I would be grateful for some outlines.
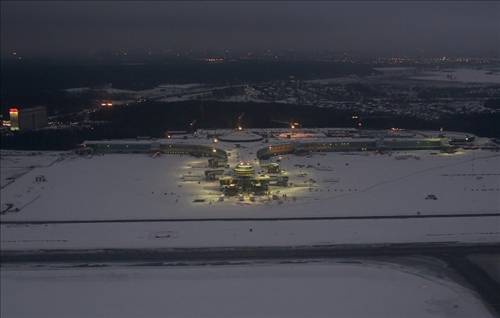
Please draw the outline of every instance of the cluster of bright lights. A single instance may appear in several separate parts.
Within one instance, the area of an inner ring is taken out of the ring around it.
[[[290,123],[291,130],[292,129],[299,128],[300,126],[301,125],[297,122],[294,122]]]
[[[225,60],[222,58],[206,58],[205,61],[210,62],[222,62]]]

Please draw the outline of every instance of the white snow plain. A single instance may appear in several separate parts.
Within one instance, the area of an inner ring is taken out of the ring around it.
[[[407,243],[494,243],[500,241],[500,217],[483,217],[477,218],[359,220],[313,220],[277,221],[215,221],[167,222],[151,223],[145,222],[123,223],[52,224],[2,225],[0,233],[1,250],[6,251],[10,250],[19,251],[93,249],[188,248],[208,248],[310,246],[349,245],[353,244],[372,245]]]
[[[208,159],[177,155],[115,154],[84,157],[69,153],[2,152],[1,221],[71,221],[116,220],[110,223],[27,224],[1,224],[0,249],[5,252],[42,253],[46,250],[65,250],[204,248],[319,246],[361,244],[422,243],[500,243],[500,220],[499,216],[395,219],[317,220],[206,220],[221,218],[253,218],[377,216],[499,213],[500,153],[492,151],[470,149],[451,154],[428,151],[395,152],[382,154],[372,152],[352,153],[317,153],[306,156],[286,155],[280,157],[280,164],[288,173],[291,185],[286,188],[271,188],[280,200],[258,197],[255,202],[230,197],[219,203],[218,183],[203,181]],[[348,260],[329,261],[263,262],[202,266],[131,266],[116,264],[107,267],[81,268],[79,264],[51,265],[2,265],[0,272],[0,316],[5,317],[344,317],[348,318],[367,317],[494,317],[481,300],[441,263],[418,267],[421,257],[403,263]],[[255,152],[268,144],[261,142],[246,143],[236,147],[234,143],[219,142],[217,146],[229,150],[231,167],[239,161],[250,161],[260,170],[260,163],[255,160]],[[211,144],[211,140],[200,138],[184,142]],[[187,218],[206,219],[201,221],[174,221]],[[159,219],[160,222],[146,222],[139,219]],[[436,200],[425,199],[429,194],[436,195]],[[184,181],[198,176],[202,181]],[[139,222],[121,223],[124,219]],[[200,198],[206,202],[195,203]]]
[[[426,268],[386,262],[346,260],[288,264],[256,263],[210,266],[169,266],[153,267],[141,266],[90,268],[1,268],[1,317],[75,317],[221,317],[343,317],[347,318],[368,317],[388,318],[393,317],[421,318],[444,317],[468,318],[475,317],[487,318],[494,316],[473,291],[453,280],[443,265],[435,264]],[[422,262],[415,259],[412,264]]]
[[[3,211],[8,203],[21,210],[15,213],[8,212],[1,215],[1,221],[54,220],[80,220],[169,218],[318,217],[386,215],[420,215],[467,213],[492,213],[500,211],[500,153],[481,150],[469,150],[453,154],[445,154],[422,151],[386,154],[364,153],[319,153],[306,157],[292,155],[282,156],[281,165],[289,173],[291,186],[284,188],[274,188],[273,193],[286,194],[286,199],[270,200],[266,197],[258,197],[256,202],[245,201],[241,202],[234,198],[218,202],[220,194],[217,181],[211,182],[183,181],[183,177],[203,179],[208,160],[187,156],[165,155],[154,158],[144,154],[110,154],[89,158],[67,155],[62,160],[51,165],[35,167],[1,190],[1,206]],[[254,162],[254,148],[239,149],[239,154],[232,150],[232,161],[241,160]],[[46,182],[35,182],[37,176],[45,176]],[[2,155],[2,164],[7,171],[10,167]],[[201,198],[207,201],[199,203],[192,202]],[[429,199],[428,195],[436,195],[436,200]],[[263,143],[252,143],[262,147]]]
[[[500,84],[500,73],[497,71],[493,71],[485,69],[480,69],[461,68],[457,69],[453,69],[441,71],[433,71],[427,72],[422,75],[418,76],[408,77],[412,79],[434,81],[457,82],[468,83]]]
[[[40,164],[35,163],[31,153],[14,153],[2,157],[2,170],[14,166],[27,170],[0,191],[3,212],[11,205],[20,209],[17,213],[11,209],[0,216],[2,221],[75,221],[114,220],[114,223],[1,225],[1,250],[208,247],[369,244],[429,242],[490,243],[500,241],[500,216],[458,218],[351,220],[209,221],[120,223],[120,220],[250,218],[384,216],[407,216],[496,213],[500,210],[500,156],[498,152],[483,150],[463,150],[452,155],[427,151],[397,152],[388,154],[362,153],[318,153],[307,156],[286,155],[281,157],[281,166],[287,170],[290,177],[291,187],[272,189],[288,196],[279,200],[258,197],[255,202],[226,198],[224,202],[217,202],[220,195],[217,182],[183,181],[183,177],[203,176],[208,160],[189,156],[165,155],[154,158],[145,154],[111,154],[85,158],[68,153],[46,154],[40,156]],[[262,142],[249,143],[236,148],[233,143],[222,143],[218,145],[230,151],[232,165],[241,160],[250,161],[258,167],[260,163],[253,161],[256,149],[264,146]],[[47,179],[43,182],[36,182],[36,177],[42,175]],[[425,199],[429,194],[435,195],[437,200]],[[197,198],[204,198],[206,202],[194,203]]]

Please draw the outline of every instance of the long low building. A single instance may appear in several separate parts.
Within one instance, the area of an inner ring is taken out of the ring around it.
[[[450,144],[448,138],[406,138],[354,139],[350,138],[342,140],[301,142],[293,142],[274,144],[261,148],[256,151],[257,158],[261,160],[265,160],[278,155],[307,153],[312,152],[334,152],[367,151],[430,150],[450,151],[457,147]],[[214,147],[214,145],[203,145],[199,144],[178,142],[170,143],[161,142],[153,139],[154,140],[111,140],[89,141],[84,142],[80,151],[88,151],[94,153],[154,153],[158,152],[168,154],[187,154],[199,157],[209,157],[218,158],[226,160],[228,156],[227,152],[223,149]]]
[[[273,145],[257,150],[257,157],[260,159],[267,159],[273,156],[296,153],[319,152],[367,151],[384,150],[438,150],[447,151],[455,148],[450,144],[446,138],[428,138],[426,139],[381,139],[377,140],[373,139],[359,140],[334,141],[330,142],[315,142],[301,143],[301,142]]]
[[[157,152],[169,154],[186,154],[201,157],[212,157],[224,159],[227,159],[227,154],[224,150],[206,145],[189,144],[179,143],[161,143],[154,141],[148,141],[134,142],[136,141],[125,142],[122,140],[113,141],[111,140],[105,141],[85,141],[79,151],[87,151],[94,153],[155,153]]]

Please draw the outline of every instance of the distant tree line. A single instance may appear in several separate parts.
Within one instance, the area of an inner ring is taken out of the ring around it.
[[[243,124],[246,129],[272,127],[287,127],[287,123],[293,120],[301,123],[303,127],[356,127],[356,122],[352,120],[352,111],[342,111],[328,108],[272,103],[226,103],[214,101],[187,101],[171,103],[144,103],[102,110],[93,114],[91,119],[109,121],[106,126],[98,126],[91,129],[86,128],[58,130],[45,130],[34,132],[19,133],[11,136],[2,136],[1,148],[26,149],[70,149],[85,140],[111,138],[133,138],[140,136],[163,137],[168,130],[187,130],[193,127],[188,124],[196,120],[195,129],[235,128],[237,124],[237,117],[244,112]],[[500,114],[451,115],[437,120],[429,121],[409,116],[389,116],[385,114],[364,114],[360,113],[361,121],[364,129],[387,129],[393,127],[412,129],[427,129],[438,130],[442,127],[446,130],[463,131],[473,133],[481,136],[500,137]]]

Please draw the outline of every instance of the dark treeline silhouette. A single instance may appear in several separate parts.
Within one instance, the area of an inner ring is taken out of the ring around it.
[[[189,123],[197,120],[194,128],[201,129],[228,128],[236,128],[238,115],[244,114],[242,123],[245,128],[286,127],[289,121],[298,121],[305,127],[355,127],[357,122],[352,121],[352,112],[306,106],[292,105],[273,103],[232,103],[192,101],[170,103],[144,103],[123,107],[118,107],[95,112],[91,119],[109,121],[109,124],[91,129],[43,130],[42,131],[21,133],[2,137],[2,148],[21,149],[70,149],[85,140],[95,139],[132,138],[139,136],[164,137],[167,130],[185,130],[190,129]],[[434,121],[427,121],[412,117],[373,114],[367,115],[361,114],[361,120],[365,129],[387,129],[393,127],[412,129],[428,129],[437,130],[442,127],[447,130],[464,131],[484,136],[495,137],[500,137],[500,115],[453,115]]]
[[[39,104],[47,105],[51,109],[63,111],[71,105],[65,102],[65,97],[61,90],[69,88],[82,87],[100,87],[111,84],[115,88],[138,90],[152,88],[165,83],[173,83],[236,84],[248,82],[259,82],[293,78],[302,79],[323,78],[349,75],[353,74],[361,76],[373,73],[373,69],[369,65],[320,62],[239,61],[220,63],[208,63],[200,61],[184,61],[129,64],[111,63],[103,64],[92,62],[79,62],[29,61],[14,62],[3,60],[1,66],[0,78],[1,83],[0,103],[5,114],[6,109],[14,104],[27,106]]]

